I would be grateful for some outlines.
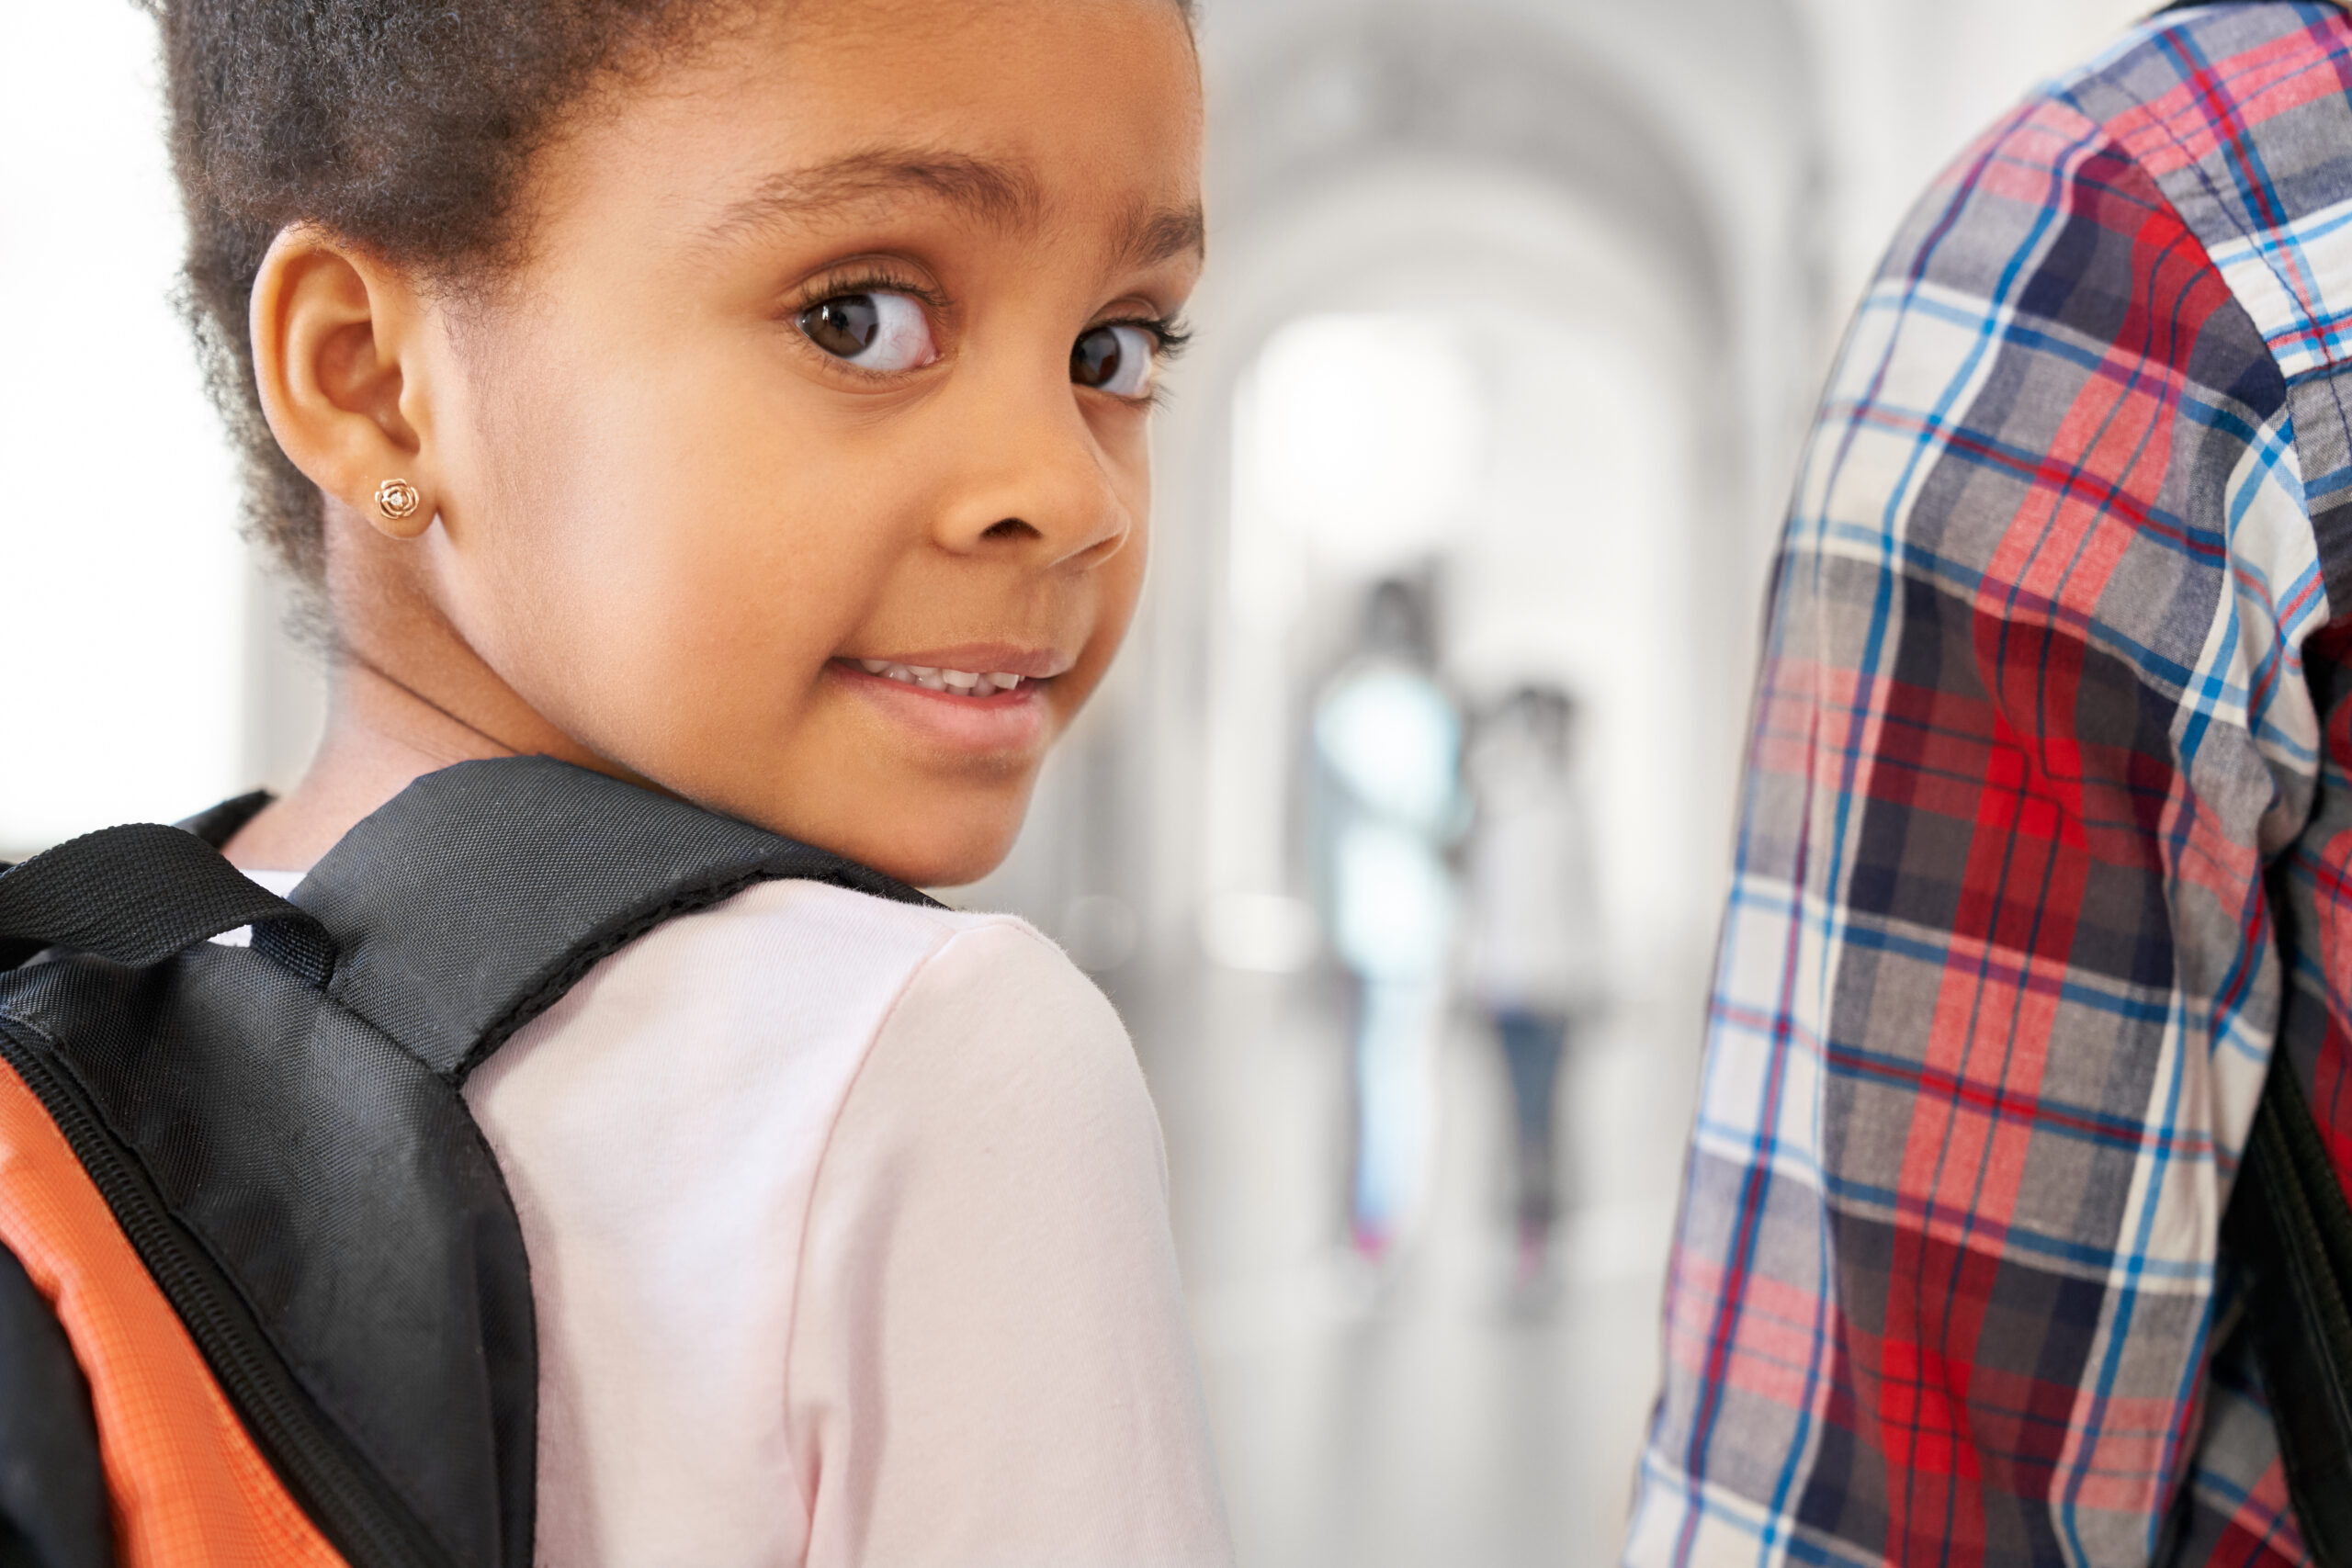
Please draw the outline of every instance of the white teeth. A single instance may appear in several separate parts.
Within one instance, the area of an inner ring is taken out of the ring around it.
[[[912,666],[882,660],[860,658],[854,661],[866,672],[931,690],[982,697],[1017,689],[1026,677],[1007,672],[974,672],[933,667]]]

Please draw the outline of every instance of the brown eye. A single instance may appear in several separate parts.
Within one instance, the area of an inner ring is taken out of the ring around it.
[[[927,316],[921,303],[910,296],[894,292],[840,294],[803,309],[796,319],[799,329],[809,341],[829,355],[867,369],[890,371],[918,368],[937,358]]]
[[[879,326],[879,314],[870,295],[849,295],[821,301],[803,310],[799,318],[800,328],[818,346],[840,358],[854,359],[870,345]]]
[[[1138,398],[1148,394],[1157,363],[1156,344],[1145,328],[1121,323],[1095,327],[1080,336],[1071,351],[1071,378],[1076,384],[1128,398]]]

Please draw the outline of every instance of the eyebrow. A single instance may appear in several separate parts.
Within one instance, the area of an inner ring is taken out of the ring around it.
[[[1150,209],[1131,213],[1123,227],[1115,250],[1121,260],[1129,266],[1144,268],[1184,255],[1204,256],[1206,237],[1204,211],[1197,203],[1186,207]]]
[[[909,194],[938,200],[985,224],[1005,230],[1040,227],[1048,206],[1034,175],[1017,164],[944,152],[890,149],[857,152],[805,169],[771,176],[750,195],[730,204],[701,234],[705,245],[723,245],[777,223],[800,224]],[[1204,250],[1205,226],[1202,209],[1197,205],[1180,208],[1138,208],[1125,217],[1114,238],[1113,252],[1125,265],[1142,267]]]

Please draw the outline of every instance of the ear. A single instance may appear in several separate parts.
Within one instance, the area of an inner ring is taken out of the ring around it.
[[[297,224],[279,232],[262,263],[253,291],[249,326],[260,400],[272,433],[295,465],[324,491],[391,538],[415,538],[431,526],[438,509],[430,446],[427,310],[417,288],[404,274],[315,227]]]

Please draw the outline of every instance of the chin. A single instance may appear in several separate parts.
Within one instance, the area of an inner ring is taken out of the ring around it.
[[[913,886],[930,888],[962,886],[979,880],[997,868],[1010,852],[1022,822],[1017,815],[1009,821],[966,824],[950,830],[881,835],[863,849],[842,852],[876,870]]]
[[[834,791],[797,809],[788,798],[733,802],[719,795],[689,796],[707,807],[832,852],[917,888],[956,887],[976,882],[994,870],[1009,853],[1025,818],[1035,770],[1024,770],[1017,780],[1004,780],[989,788],[909,787],[904,781],[887,778],[863,780],[863,790]]]

